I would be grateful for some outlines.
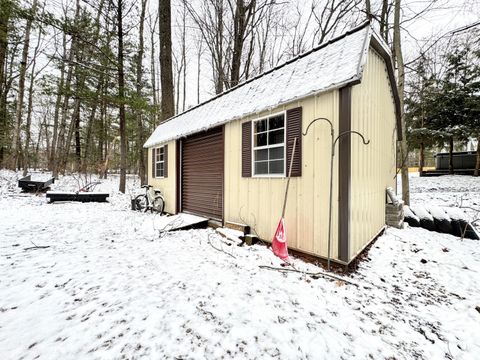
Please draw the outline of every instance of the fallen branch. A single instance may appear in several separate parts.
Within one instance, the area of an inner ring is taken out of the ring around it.
[[[24,248],[24,251],[35,249],[43,249],[51,247],[49,246],[37,246],[34,242],[30,240],[30,242],[35,246]]]
[[[346,283],[358,287],[359,285],[343,278],[333,275],[322,272],[306,272],[295,269],[281,268],[264,265],[260,265],[259,267],[263,269],[265,269],[283,272],[292,272],[299,273],[311,276],[312,277],[323,277],[328,279],[332,279],[345,282]]]
[[[24,251],[35,249],[43,249],[51,247],[49,246],[32,246],[34,247],[30,247],[24,248]]]
[[[222,252],[230,256],[235,259],[237,258],[232,254],[227,252],[222,248],[218,248],[212,244],[211,239],[211,235],[213,234],[208,234],[208,236],[207,243],[214,249],[220,252]]]

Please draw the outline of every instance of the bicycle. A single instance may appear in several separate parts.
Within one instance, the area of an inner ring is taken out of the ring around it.
[[[145,188],[145,194],[141,194],[135,197],[134,202],[136,210],[142,211],[146,211],[150,210],[151,212],[156,211],[161,215],[164,211],[165,201],[159,189],[153,189],[153,195],[150,189],[154,186],[150,185],[143,185],[142,188]]]

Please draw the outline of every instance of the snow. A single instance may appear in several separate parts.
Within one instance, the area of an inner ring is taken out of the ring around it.
[[[439,207],[434,205],[431,205],[427,207],[428,212],[432,215],[434,219],[439,220],[445,220],[450,221],[450,217],[448,215],[443,209]]]
[[[236,230],[228,228],[219,228],[215,230],[217,231],[216,232],[228,239],[237,242],[241,242],[241,241],[240,237],[244,237],[244,233],[238,230]]]
[[[410,208],[409,206],[404,205],[403,208],[405,217],[409,217],[414,219],[420,222],[420,218],[416,216]]]
[[[164,232],[187,227],[203,222],[208,221],[208,219],[203,217],[185,213],[181,213],[176,215],[170,216],[157,216],[154,220],[154,228],[163,233]]]
[[[433,221],[433,217],[432,216],[423,205],[411,205],[410,208],[419,219],[424,220],[428,220]]]
[[[435,205],[440,207],[447,211],[452,219],[451,211],[457,213],[459,217],[463,212],[466,214],[467,220],[471,221],[480,214],[472,209],[480,209],[480,177],[457,175],[449,175],[425,178],[419,177],[418,173],[410,177],[411,195],[411,204],[430,205]],[[450,207],[463,207],[463,210],[451,210]],[[399,184],[398,188],[400,191],[401,187]]]
[[[160,216],[128,210],[139,183],[135,177],[128,178],[128,194],[117,193],[118,177],[114,176],[102,181],[97,190],[110,193],[109,203],[75,203],[47,204],[44,195],[22,194],[16,187],[17,173],[0,170],[0,328],[0,359],[157,359],[161,358],[194,359],[270,359],[365,359],[369,358],[474,359],[480,352],[480,313],[474,309],[480,305],[480,242],[427,231],[421,228],[389,229],[373,245],[355,273],[347,278],[360,286],[299,274],[260,269],[261,265],[280,266],[280,261],[263,245],[238,247],[238,242],[220,235],[211,229],[180,231],[159,235]],[[427,195],[417,193],[418,189],[431,188],[430,179],[420,178],[413,183],[412,199],[429,198],[433,204],[446,192],[456,192],[455,186],[477,189],[468,177],[461,177],[451,187],[449,178],[435,180],[443,192],[430,190]],[[66,175],[55,183],[55,191],[75,191],[78,180]],[[294,258],[295,269],[311,272],[324,271],[319,267]],[[49,248],[24,250],[33,244]],[[466,195],[473,204],[475,196]]]
[[[446,207],[445,210],[449,217],[454,220],[466,220],[468,219],[467,216],[464,211],[457,207]]]
[[[364,26],[342,37],[326,46],[321,45],[315,49],[289,61],[207,101],[159,125],[153,133],[147,140],[143,147],[150,147],[204,130],[263,111],[270,110],[281,105],[315,94],[335,89],[353,81],[361,79],[364,65],[368,51],[368,42],[373,32],[369,26]]]

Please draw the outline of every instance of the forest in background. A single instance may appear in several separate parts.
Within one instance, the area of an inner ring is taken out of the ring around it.
[[[392,50],[397,73],[399,93],[406,112],[402,116],[406,124],[402,130],[410,141],[400,144],[400,159],[407,159],[408,149],[446,146],[479,137],[479,43],[478,22],[425,39],[419,39],[410,31],[411,25],[433,12],[457,9],[479,13],[476,1],[453,2],[433,0],[418,3],[398,0],[319,0],[297,1],[261,0],[208,0],[202,1],[168,0],[0,0],[0,167],[15,169],[41,168],[51,170],[54,176],[73,171],[107,175],[108,171],[117,171],[121,174],[120,191],[125,191],[125,173],[138,173],[144,184],[146,161],[142,143],[160,122],[326,41],[350,28],[369,20]],[[403,192],[408,204],[408,163],[402,162],[402,178],[407,187]],[[405,54],[405,39],[414,44]]]

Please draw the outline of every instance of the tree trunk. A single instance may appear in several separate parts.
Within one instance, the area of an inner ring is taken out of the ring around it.
[[[373,18],[371,10],[371,4],[370,0],[366,0],[365,2],[365,6],[366,16],[369,21],[371,21]]]
[[[425,149],[424,144],[422,141],[420,144],[419,165],[419,173],[421,174],[423,172],[424,164],[424,151]]]
[[[76,105],[76,107],[78,106],[78,111],[75,112],[74,124],[75,132],[75,152],[76,166],[76,170],[79,171],[81,167],[81,149],[80,128],[80,101],[78,97],[78,105]]]
[[[136,91],[138,102],[142,97],[142,82],[143,66],[142,66],[144,51],[144,24],[147,0],[142,0],[141,7],[139,34],[139,47],[137,56],[136,73]],[[138,169],[141,185],[146,184],[146,177],[145,154],[143,147],[144,141],[145,141],[144,136],[143,113],[143,109],[139,108],[137,111],[137,143],[138,165]]]
[[[402,136],[402,140],[400,144],[400,154],[402,161],[401,167],[402,189],[402,196],[406,205],[410,205],[409,175],[408,170],[408,149],[406,135],[406,129],[404,109],[404,83],[405,77],[403,57],[401,44],[400,21],[400,12],[401,0],[395,0],[394,29],[394,58],[396,61],[398,72],[398,85],[397,85],[400,101],[400,106],[401,128],[396,131],[401,131]]]
[[[5,0],[0,11],[0,166],[2,166],[4,162],[4,152],[7,145],[7,122],[6,99],[6,89],[5,85],[6,81],[5,66],[7,58],[8,48],[8,40],[9,24],[12,2],[8,0]]]
[[[201,63],[202,45],[203,43],[200,39],[200,43],[198,44],[197,63],[197,104],[201,103],[200,102],[200,85],[201,67]]]
[[[156,52],[155,51],[155,43],[154,38],[156,25],[158,20],[158,13],[150,33],[150,41],[151,45],[150,58],[151,80],[152,85],[153,101],[153,119],[152,126],[154,129],[157,125],[158,109],[158,101],[157,86],[156,75],[155,56]]]
[[[450,136],[449,139],[449,174],[453,175],[454,171],[453,158],[454,144],[454,140],[453,136]]]
[[[103,75],[101,75],[99,80],[97,86],[93,100],[90,115],[87,122],[87,127],[86,132],[83,158],[82,165],[82,171],[87,172],[89,165],[92,165],[92,138],[93,126],[99,102],[100,102],[100,97],[104,81]]]
[[[126,182],[127,152],[126,141],[126,125],[125,102],[125,95],[124,62],[124,55],[123,32],[122,14],[123,0],[118,0],[117,17],[118,45],[118,80],[119,88],[118,86],[119,108],[120,134],[120,178],[119,191],[125,194]]]
[[[56,156],[54,160],[54,164],[52,172],[53,177],[57,178],[60,171],[64,173],[65,169],[63,167],[65,154],[68,150],[70,143],[66,143],[65,139],[65,135],[67,124],[67,118],[69,107],[69,102],[71,95],[71,86],[74,69],[73,61],[75,57],[76,49],[76,37],[73,35],[67,62],[69,64],[67,74],[65,81],[65,85],[64,89],[58,89],[63,92],[63,101],[58,128],[58,132],[57,145],[55,150],[52,149],[52,153],[54,151]],[[76,18],[78,15],[79,9],[77,7],[77,13]]]
[[[474,176],[479,176],[480,174],[480,134],[477,138],[477,144],[476,161],[476,165],[474,173]]]
[[[20,135],[22,122],[25,87],[25,81],[27,65],[30,40],[30,35],[32,26],[33,16],[29,16],[27,20],[24,40],[21,63],[20,64],[19,87],[17,100],[17,104],[15,120],[15,127],[12,145],[12,154],[11,169],[17,169],[18,161],[20,154],[21,142]],[[31,10],[32,14],[36,11],[37,4],[37,0],[34,0]]]
[[[223,0],[218,0],[216,10],[216,19],[217,25],[215,37],[215,58],[212,60],[216,62],[215,66],[217,69],[217,76],[215,82],[215,88],[216,94],[222,93],[224,89],[225,77],[225,72],[223,64],[223,47],[224,31],[223,22],[224,24],[223,15]]]
[[[31,136],[31,122],[33,102],[33,95],[34,89],[33,89],[35,74],[34,75],[36,61],[34,56],[32,64],[32,68],[30,77],[30,81],[28,95],[27,119],[25,129],[25,144],[23,150],[23,178],[27,175],[30,162],[30,156],[29,151]]]
[[[33,104],[34,84],[36,76],[35,71],[36,65],[36,61],[38,54],[42,36],[42,28],[40,27],[38,34],[37,43],[35,47],[31,68],[29,89],[26,127],[25,128],[26,137],[23,155],[24,163],[23,174],[24,178],[27,175],[30,164],[30,156],[29,149],[30,151],[31,131],[31,121],[33,108]],[[41,127],[38,134],[41,135]]]
[[[383,0],[382,3],[382,9],[380,19],[380,35],[388,45],[388,0]]]
[[[183,86],[182,107],[182,111],[184,112],[185,111],[186,103],[186,7],[185,0],[184,0],[183,5],[183,12],[182,33],[182,52],[183,80]]]
[[[246,10],[244,0],[236,0],[236,7],[234,17],[233,49],[232,59],[231,66],[230,83],[230,87],[236,86],[238,84],[240,76],[240,70],[244,39],[244,35],[246,24]]]
[[[172,65],[172,53],[171,30],[171,5],[170,0],[159,0],[159,24],[160,56],[161,89],[161,121],[166,120],[174,115],[174,97]]]
[[[66,35],[64,32],[63,37],[63,49],[62,62],[60,68],[60,79],[58,83],[54,114],[53,125],[53,130],[51,148],[49,155],[48,168],[53,172],[53,176],[56,177],[55,165],[56,161],[56,154],[58,127],[62,96],[65,79],[65,65],[67,53]]]

